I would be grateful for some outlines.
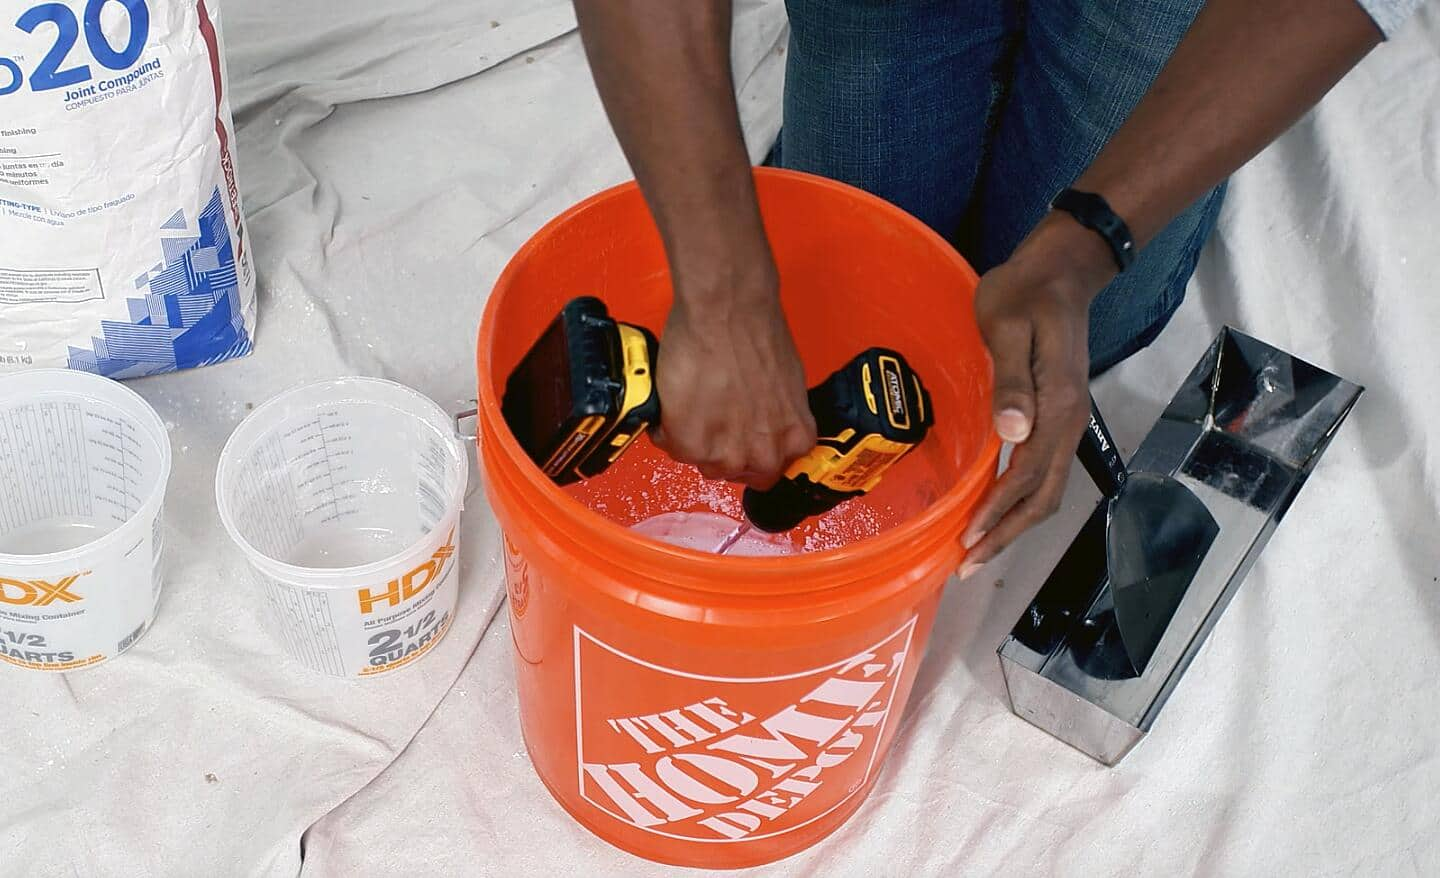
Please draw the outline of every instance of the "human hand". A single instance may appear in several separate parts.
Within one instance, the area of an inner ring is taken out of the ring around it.
[[[1013,539],[1058,510],[1073,458],[1088,417],[1088,307],[1091,299],[1115,272],[1111,256],[1101,238],[1063,214],[1051,214],[1026,238],[1009,261],[989,271],[981,280],[975,299],[976,316],[993,360],[995,376],[994,410],[995,428],[1002,439],[1015,444],[1009,466],[984,499],[961,539],[968,552],[959,574],[963,580],[1003,550]]]
[[[816,425],[809,408],[803,368],[779,303],[778,286],[773,266],[767,266],[748,277],[737,278],[714,293],[701,293],[683,279],[677,281],[677,294],[663,333],[657,369],[663,423],[653,436],[656,444],[677,460],[697,466],[706,478],[741,482],[761,490],[772,487],[790,462],[814,448]]]

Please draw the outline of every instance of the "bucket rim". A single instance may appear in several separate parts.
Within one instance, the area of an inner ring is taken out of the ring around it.
[[[458,436],[445,434],[436,424],[453,422],[453,418],[431,398],[409,386],[389,379],[363,376],[342,376],[308,382],[285,390],[258,406],[237,425],[222,448],[216,466],[214,490],[217,513],[229,538],[257,571],[293,587],[323,589],[356,587],[365,583],[358,581],[397,567],[431,543],[436,532],[458,527],[468,480],[468,457]],[[455,475],[444,515],[430,533],[410,542],[403,548],[373,562],[334,568],[314,568],[294,564],[274,558],[254,545],[241,533],[225,490],[227,476],[260,437],[257,426],[263,418],[301,394],[331,387],[342,388],[352,386],[368,387],[395,394],[392,400],[335,396],[332,403],[360,403],[388,408],[411,417],[433,429],[443,441]],[[395,404],[396,398],[408,401],[433,416],[435,423]]]
[[[0,402],[4,402],[7,386],[34,383],[33,396],[37,398],[49,395],[86,397],[119,410],[145,428],[161,455],[156,477],[136,510],[113,529],[80,546],[56,552],[34,554],[0,553],[0,563],[13,568],[51,566],[99,556],[121,544],[142,527],[151,527],[162,510],[173,465],[172,449],[167,428],[155,408],[138,393],[117,380],[89,372],[69,369],[37,369],[0,376]]]
[[[500,401],[490,379],[501,295],[546,239],[578,216],[639,190],[634,179],[604,189],[568,208],[543,225],[513,255],[497,279],[482,314],[477,347],[477,393],[480,423],[479,456],[492,489],[500,482],[519,494],[518,499],[535,510],[535,520],[545,525],[552,535],[586,550],[585,542],[596,543],[611,563],[679,590],[752,599],[767,597],[779,599],[829,590],[900,566],[952,543],[957,564],[963,556],[959,518],[977,503],[984,488],[994,480],[1002,442],[992,428],[972,464],[937,500],[891,529],[838,548],[787,556],[731,557],[676,546],[642,536],[594,512],[553,484],[525,453],[504,422]],[[944,259],[976,285],[980,277],[958,251],[919,219],[877,196],[838,181],[788,169],[754,167],[757,182],[772,178],[832,190],[879,210],[933,244]],[[727,586],[729,580],[758,580],[774,585],[776,580],[813,581],[813,588],[790,588],[777,592]],[[508,471],[492,474],[487,463],[491,454],[500,454]]]

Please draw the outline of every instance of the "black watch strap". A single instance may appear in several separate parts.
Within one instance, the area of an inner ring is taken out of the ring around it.
[[[1102,237],[1110,249],[1118,268],[1122,272],[1133,263],[1135,256],[1134,240],[1127,225],[1111,208],[1102,195],[1066,188],[1055,197],[1051,204],[1052,209],[1063,211],[1070,214],[1082,225],[1094,231]]]

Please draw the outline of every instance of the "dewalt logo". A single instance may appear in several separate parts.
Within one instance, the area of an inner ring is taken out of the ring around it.
[[[66,603],[75,603],[84,600],[83,596],[71,591],[71,587],[82,577],[89,575],[90,571],[85,571],[61,579],[55,582],[43,580],[23,580],[0,577],[0,603],[18,606],[31,606],[40,607],[49,606],[57,602]]]
[[[441,579],[455,553],[454,540],[455,533],[452,529],[443,546],[436,550],[430,559],[398,578],[391,580],[384,591],[377,593],[367,587],[357,591],[361,615],[371,614],[379,605],[382,609],[396,607],[420,594],[427,588]]]

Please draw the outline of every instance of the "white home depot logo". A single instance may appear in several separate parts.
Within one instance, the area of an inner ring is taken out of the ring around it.
[[[649,832],[683,840],[724,843],[757,840],[793,831],[830,813],[867,784],[903,677],[915,623],[914,617],[878,644],[837,663],[777,677],[719,677],[694,674],[650,663],[625,654],[578,628],[574,630],[578,782],[582,797],[616,819]]]

